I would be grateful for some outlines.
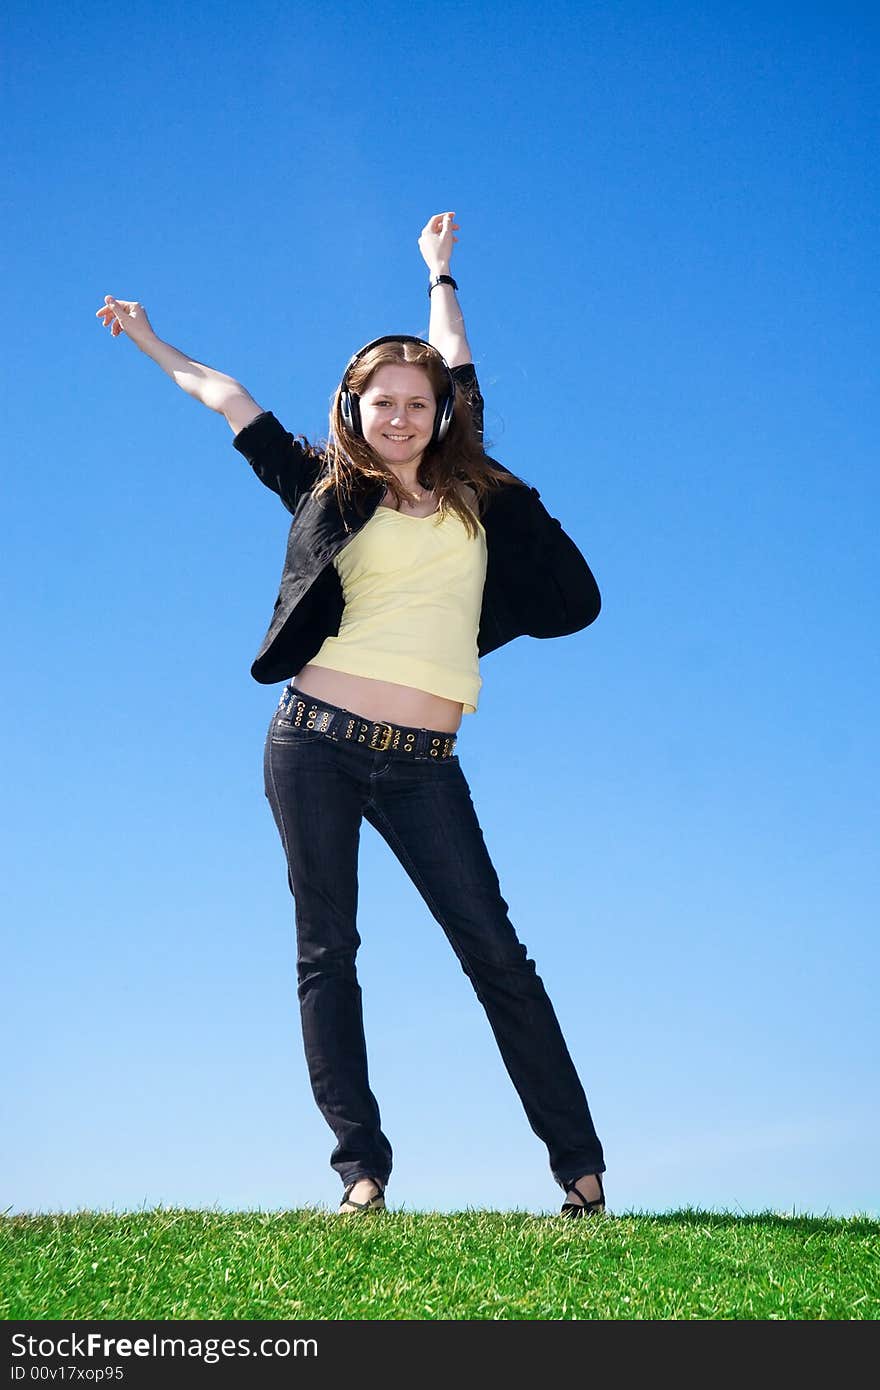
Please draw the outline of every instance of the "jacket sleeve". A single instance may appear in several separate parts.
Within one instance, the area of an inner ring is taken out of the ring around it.
[[[475,368],[473,362],[450,368],[458,390],[463,392],[470,405],[474,426],[480,440],[483,441],[483,424],[484,402],[480,390]]]
[[[301,497],[315,485],[324,459],[320,454],[312,455],[282,426],[273,413],[268,411],[262,413],[235,435],[232,441],[233,447],[247,459],[260,481],[279,496],[286,509],[294,514]]]

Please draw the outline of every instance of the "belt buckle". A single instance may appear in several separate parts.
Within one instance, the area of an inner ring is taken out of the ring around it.
[[[379,721],[374,721],[376,731],[381,730],[381,736],[383,740],[380,744],[374,741],[378,733],[371,734],[371,740],[369,745],[370,749],[375,749],[379,751],[384,751],[389,747],[392,739],[393,730],[390,724]]]

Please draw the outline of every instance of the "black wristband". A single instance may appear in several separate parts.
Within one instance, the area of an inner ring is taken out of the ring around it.
[[[434,287],[440,284],[450,284],[454,290],[458,290],[457,282],[450,275],[438,275],[430,280],[428,291],[429,299]]]

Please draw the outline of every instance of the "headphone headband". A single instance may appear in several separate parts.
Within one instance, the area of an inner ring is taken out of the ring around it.
[[[384,335],[366,344],[351,357],[343,373],[340,407],[343,420],[347,427],[359,437],[363,437],[358,394],[347,389],[346,382],[351,368],[368,350],[387,342],[411,342],[427,348],[438,358],[446,376],[448,390],[438,398],[435,413],[434,426],[430,443],[440,442],[448,432],[453,416],[455,392],[455,380],[445,359],[433,345],[413,335]]]

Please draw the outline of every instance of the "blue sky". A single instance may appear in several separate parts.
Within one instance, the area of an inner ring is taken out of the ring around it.
[[[94,315],[105,294],[142,300],[161,338],[237,378],[294,433],[325,434],[329,401],[351,352],[382,332],[428,333],[427,272],[415,242],[430,214],[454,208],[461,227],[452,265],[485,400],[488,450],[535,486],[590,561],[604,598],[596,625],[564,640],[522,639],[483,659],[480,710],[463,721],[459,752],[512,918],[552,997],[605,1147],[610,1208],[880,1213],[875,1002],[877,971],[877,10],[866,5],[579,4],[274,6],[24,5],[6,9],[5,395],[3,837],[6,1086],[0,1208],[16,1212],[175,1206],[278,1209],[338,1202],[329,1132],[310,1097],[298,1024],[292,898],[262,782],[262,742],[282,687],[259,686],[248,673],[272,611],[290,518],[234,450],[227,423],[186,396],[127,340],[112,340]],[[561,1197],[502,1065],[486,1019],[440,930],[384,843],[363,826],[358,956],[372,1077],[395,1158],[388,1205],[406,1210],[557,1209]]]

